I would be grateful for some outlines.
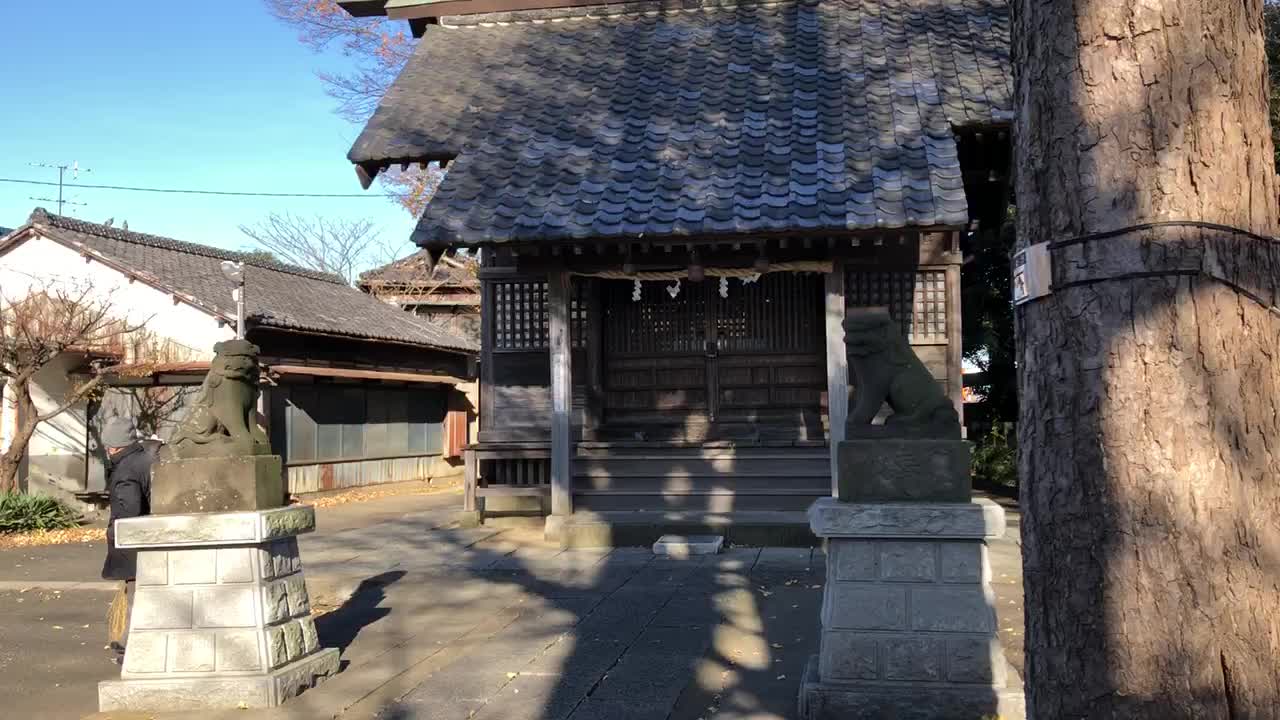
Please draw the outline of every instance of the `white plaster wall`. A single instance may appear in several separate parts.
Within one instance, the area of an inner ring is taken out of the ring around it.
[[[130,282],[127,276],[96,260],[87,261],[77,251],[42,237],[33,237],[0,256],[0,304],[28,295],[32,288],[54,283],[73,290],[92,288],[91,297],[97,301],[110,303],[113,315],[132,324],[145,323],[146,330],[190,348],[193,359],[211,359],[214,342],[235,337],[230,326],[219,327],[217,318],[203,310],[185,303],[173,304],[172,296],[141,281]]]
[[[96,260],[88,262],[77,252],[44,237],[33,237],[0,256],[0,313],[12,301],[26,296],[34,288],[58,286],[76,292],[90,287],[93,301],[110,303],[112,317],[143,325],[147,332],[181,345],[187,360],[212,359],[214,343],[235,336],[230,326],[220,327],[216,317],[187,303],[174,304],[170,295],[138,280],[130,283],[126,275]],[[30,471],[43,469],[53,473],[51,490],[85,490],[86,405],[82,402],[39,427],[29,446]],[[65,374],[79,359],[69,357],[42,370],[33,386],[33,398],[40,411],[47,411],[61,404],[76,380]],[[10,390],[6,389],[0,416],[0,450],[8,448],[17,416]]]
[[[56,485],[68,490],[84,490],[86,423],[87,402],[79,402],[51,420],[40,424],[28,445],[29,469],[33,475],[47,477]],[[84,382],[84,377],[68,377],[68,370],[74,370],[80,359],[74,356],[64,356],[45,367],[37,375],[32,387],[33,400],[40,412],[50,411],[63,403],[77,382]]]

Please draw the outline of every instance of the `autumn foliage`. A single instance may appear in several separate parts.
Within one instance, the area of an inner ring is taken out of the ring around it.
[[[372,115],[381,99],[412,54],[417,42],[408,31],[407,24],[379,17],[367,18],[352,17],[333,0],[264,0],[273,15],[297,30],[299,42],[318,52],[336,50],[353,62],[353,68],[347,73],[318,73],[328,92],[338,103],[337,114],[353,122],[362,123]],[[421,214],[442,177],[440,169],[434,165],[424,168],[392,169],[379,175],[382,185],[415,217]]]

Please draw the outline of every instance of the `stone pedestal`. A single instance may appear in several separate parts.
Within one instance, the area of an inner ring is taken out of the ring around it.
[[[907,501],[968,503],[972,491],[969,444],[959,439],[886,438],[845,439],[837,444],[838,499],[848,502],[890,502]]]
[[[130,616],[130,631],[120,679],[99,684],[99,710],[185,710],[276,706],[338,671],[338,650],[319,648],[295,536],[314,530],[314,510],[306,505],[248,512],[148,516],[117,521],[115,539],[120,547],[138,549],[138,574]]]
[[[281,457],[277,455],[223,457],[161,460],[153,465],[150,501],[150,509],[153,514],[217,513],[261,510],[280,507],[285,499]]]
[[[1004,535],[1004,510],[988,500],[958,503],[844,503],[828,498],[817,501],[808,512],[813,533],[827,540],[827,579],[823,603],[820,654],[811,660],[800,690],[799,715],[805,720],[974,720],[997,715],[1003,720],[1025,720],[1022,683],[1004,659],[998,637],[986,541]]]

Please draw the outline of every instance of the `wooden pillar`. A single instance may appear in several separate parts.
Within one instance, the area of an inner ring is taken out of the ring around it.
[[[466,449],[464,453],[464,511],[473,512],[478,509],[477,500],[478,460],[474,449]]]
[[[844,437],[848,406],[849,376],[843,325],[845,318],[845,269],[843,261],[838,259],[833,261],[832,271],[825,277],[825,325],[829,426],[829,445],[831,461],[831,480],[833,497],[837,492],[837,445]]]
[[[602,340],[603,324],[602,281],[595,279],[578,280],[584,283],[584,296],[586,315],[586,324],[583,343],[587,368],[585,386],[586,390],[583,440],[596,440],[598,431],[603,421],[603,409]]]
[[[479,428],[481,433],[494,427],[495,414],[493,386],[494,382],[494,374],[493,349],[495,342],[494,323],[497,310],[494,300],[494,282],[489,280],[481,280],[481,338],[479,398]]]
[[[567,271],[558,270],[548,273],[550,375],[552,408],[551,427],[551,468],[552,514],[561,516],[572,514],[572,447],[571,428],[572,394],[570,306],[571,300],[571,277]]]
[[[945,279],[946,285],[946,311],[948,391],[964,428],[963,375],[962,319],[961,296],[961,256],[959,248],[959,233],[953,233],[951,237],[951,262],[946,269]]]

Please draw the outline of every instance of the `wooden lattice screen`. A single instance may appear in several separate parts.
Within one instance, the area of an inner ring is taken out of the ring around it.
[[[887,306],[891,316],[905,332],[911,343],[947,343],[947,323],[946,282],[944,270],[896,271],[851,269],[847,275],[846,299],[847,307]]]
[[[642,283],[640,302],[632,300],[633,286],[630,282],[606,282],[605,286],[607,315],[604,326],[606,352],[612,355],[642,355],[676,353],[705,353],[706,323],[706,294],[698,284],[691,291],[687,286],[673,298],[664,283]]]
[[[821,276],[813,273],[770,273],[751,283],[731,279],[726,296],[719,295],[719,282],[714,279],[704,283],[683,283],[674,298],[669,292],[670,284],[652,282],[642,283],[640,300],[633,299],[633,285],[628,282],[605,283],[605,348],[609,355],[699,354],[706,352],[710,318],[719,353],[809,353],[822,348],[824,330],[821,321]]]
[[[717,298],[716,326],[720,351],[732,353],[768,352],[783,353],[808,353],[821,350],[824,342],[824,330],[820,310],[822,303],[822,276],[815,273],[796,273],[780,272],[763,275],[754,283],[731,282],[727,297]]]
[[[494,319],[493,330],[493,346],[496,351],[547,351],[549,342],[549,326],[548,283],[540,280],[493,281],[492,290]],[[582,347],[587,315],[584,287],[582,283],[574,282],[570,314],[571,336],[573,347]]]

